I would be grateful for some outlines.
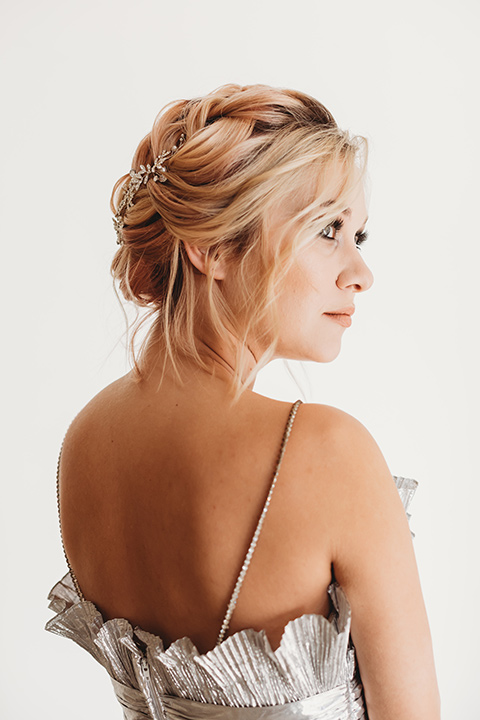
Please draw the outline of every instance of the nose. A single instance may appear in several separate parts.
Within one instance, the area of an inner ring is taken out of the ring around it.
[[[340,273],[337,279],[337,286],[343,289],[350,288],[357,292],[363,292],[367,290],[372,286],[374,279],[373,274],[365,262],[358,249],[355,249],[353,257]]]

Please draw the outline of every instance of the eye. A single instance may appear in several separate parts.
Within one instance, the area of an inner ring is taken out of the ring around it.
[[[337,240],[337,234],[339,230],[343,227],[344,223],[343,218],[337,218],[332,222],[321,230],[319,234],[322,238],[333,241]],[[355,244],[358,249],[361,249],[361,245],[367,240],[368,236],[368,232],[364,230],[365,231],[359,232],[355,235]]]
[[[356,234],[355,239],[357,248],[361,250],[361,245],[366,241],[368,237],[368,233],[367,231],[363,231]]]
[[[319,234],[322,237],[329,240],[335,240],[336,238],[337,231],[340,230],[344,223],[341,218],[338,218],[332,222],[321,230]]]

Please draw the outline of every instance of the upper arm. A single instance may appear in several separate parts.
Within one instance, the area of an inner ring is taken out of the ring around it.
[[[438,692],[430,634],[407,517],[391,474],[379,448],[364,426],[349,415],[341,413],[335,424],[334,439],[335,507],[339,510],[332,525],[332,558],[335,577],[345,592],[352,610],[351,634],[355,647],[370,720],[436,720],[440,717]]]

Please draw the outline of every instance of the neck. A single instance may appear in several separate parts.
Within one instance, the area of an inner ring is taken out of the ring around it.
[[[183,381],[188,383],[191,379],[197,382],[222,384],[229,387],[234,377],[241,344],[229,330],[225,341],[204,330],[195,339],[196,349],[206,367],[199,366],[195,359],[184,355],[177,358],[176,364]],[[151,378],[160,377],[165,366],[165,372],[164,377],[178,380],[172,360],[168,355],[165,347],[154,334],[148,343],[144,355],[145,361],[142,374]],[[258,353],[248,345],[243,348],[243,354],[246,361],[243,369],[241,378],[243,383],[257,364],[256,357]],[[247,386],[248,390],[253,390],[254,380],[251,380]]]

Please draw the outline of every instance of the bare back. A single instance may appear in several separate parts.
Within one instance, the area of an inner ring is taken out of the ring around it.
[[[99,393],[76,418],[66,436],[60,466],[61,521],[66,552],[84,597],[96,605],[105,620],[120,617],[162,638],[166,645],[188,636],[202,653],[214,647],[237,578],[272,481],[291,405],[247,392],[233,409],[225,399],[225,386],[192,377],[184,388],[164,385],[159,393],[150,380],[138,384],[128,375]],[[333,578],[346,593],[352,615],[351,629],[370,718],[439,720],[438,697],[430,635],[405,511],[385,461],[370,433],[352,417],[327,405],[302,404],[295,418],[268,513],[229,628],[230,634],[246,628],[265,631],[273,647],[278,646],[287,621],[308,614],[329,616],[331,608],[327,590]]]
[[[188,635],[202,652],[214,646],[228,601],[270,485],[291,404],[270,400],[251,392],[231,410],[221,395],[201,388],[154,392],[147,382],[140,385],[127,376],[105,389],[80,413],[67,434],[60,467],[62,523],[66,551],[85,598],[92,600],[106,618],[122,617],[162,637],[166,643]],[[328,490],[328,474],[320,473],[320,466],[328,467],[328,456],[318,467],[308,431],[308,406],[302,406],[293,427],[272,503],[231,624],[231,632],[247,627],[266,630],[272,644],[277,646],[286,622],[305,613],[329,614],[330,606],[327,589],[332,579],[331,568],[332,558],[328,528],[332,511]],[[309,513],[308,487],[323,475],[324,505]],[[332,409],[325,407],[325,423]],[[315,444],[320,449],[322,440],[317,437]]]

